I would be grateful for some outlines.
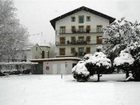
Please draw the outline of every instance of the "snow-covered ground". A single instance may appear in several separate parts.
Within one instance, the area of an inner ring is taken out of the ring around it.
[[[61,75],[29,75],[25,76],[25,75],[20,76],[16,76],[0,77],[0,105],[140,105],[140,82],[124,82],[125,76],[124,74],[115,74],[111,75],[103,75],[101,78],[101,82],[96,82],[96,77],[94,77],[94,80],[90,80],[89,82],[77,82],[73,79],[72,75],[66,75],[61,79]]]

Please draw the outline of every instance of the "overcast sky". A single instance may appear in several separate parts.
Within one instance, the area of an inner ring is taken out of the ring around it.
[[[70,11],[80,7],[83,6],[85,6],[115,18],[118,19],[119,19],[122,17],[126,17],[127,20],[129,20],[133,21],[138,20],[140,23],[140,0],[14,0],[15,7],[17,8],[17,16],[20,20],[20,23],[26,27],[27,27],[30,34],[30,41],[34,43],[44,44],[48,44],[50,42],[54,43],[55,39],[55,35],[54,30],[51,25],[50,22],[50,20],[63,14]]]

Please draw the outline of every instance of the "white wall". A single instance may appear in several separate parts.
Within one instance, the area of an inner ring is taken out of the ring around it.
[[[37,59],[42,58],[42,51],[45,51],[45,58],[48,58],[48,55],[50,48],[49,48],[45,46],[40,46],[36,45],[32,47],[31,50],[32,55],[32,59]]]
[[[77,61],[73,61],[69,60],[67,61],[44,61],[43,64],[43,74],[71,74],[72,72],[71,73],[73,63],[77,63]],[[46,69],[46,67],[49,67],[49,69]]]
[[[71,15],[60,20],[56,22],[56,27],[55,25],[57,32],[60,28],[60,26],[66,26],[66,29],[69,34],[71,31],[71,26],[76,26],[78,28],[79,25],[84,25],[85,26],[90,25],[91,27],[91,32],[95,32],[96,30],[96,26],[98,25],[102,25],[104,27],[108,25],[109,24],[109,20],[99,16],[93,14],[83,10],[81,11],[80,11]],[[79,15],[84,15],[85,17],[84,16],[85,20],[84,23],[78,23],[78,16],[81,16]],[[76,17],[76,22],[71,22],[71,17],[74,16]],[[86,16],[90,16],[91,17],[91,21],[87,22],[86,20]]]
[[[65,37],[66,43],[68,42],[66,41],[71,41],[71,37],[73,36],[77,37],[76,38],[77,41],[79,36],[83,36],[85,37],[84,39],[86,40],[86,36],[90,36],[91,38],[91,42],[92,44],[96,44],[96,40],[97,36],[102,36],[102,33],[88,33],[76,34],[78,33],[74,34],[73,33],[71,34],[67,34],[59,35],[59,31],[61,26],[65,26],[66,28],[66,33],[71,33],[71,26],[75,26],[77,30],[79,28],[77,27],[81,25],[84,26],[85,29],[87,25],[90,25],[91,32],[96,32],[96,29],[97,25],[102,25],[103,27],[107,27],[105,26],[109,25],[109,20],[102,17],[98,16],[86,11],[82,10],[83,11],[80,11],[64,18],[56,22],[56,27],[55,25],[57,33],[55,39],[56,37],[56,44],[57,42],[60,43],[60,42],[59,38],[61,37]],[[58,57],[59,55],[59,48],[65,48],[66,50],[66,54],[67,56],[71,55],[71,47],[74,47],[72,46],[57,46],[56,51]],[[84,23],[80,23],[78,22],[78,18],[80,15],[84,15]],[[96,48],[96,46],[94,45],[90,45],[91,49],[91,53],[95,52]],[[92,21],[87,22],[86,20],[86,16],[90,16],[91,20]],[[73,17],[73,15],[76,19],[76,21],[75,22],[71,22],[71,17]],[[78,49],[78,47],[82,47],[80,45],[79,46],[75,46],[76,49]]]

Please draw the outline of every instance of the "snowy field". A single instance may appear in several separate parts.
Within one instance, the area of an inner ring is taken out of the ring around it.
[[[94,77],[94,80],[90,80],[89,82],[76,82],[71,75],[66,75],[61,79],[61,75],[29,75],[25,76],[25,75],[20,76],[16,76],[0,77],[0,105],[140,105],[140,82],[124,82],[125,76],[124,74],[114,74],[112,75],[103,75],[101,78],[101,82],[96,82],[96,77]]]

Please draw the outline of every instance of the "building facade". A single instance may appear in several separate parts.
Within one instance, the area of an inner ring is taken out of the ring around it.
[[[105,27],[114,21],[116,19],[101,13],[93,10],[89,8],[83,6],[81,7],[76,9],[65,14],[54,19],[50,21],[55,31],[55,40],[57,49],[56,50],[57,57],[81,57],[85,55],[86,54],[93,53],[96,51],[96,47],[99,45],[103,44],[103,27]]]
[[[32,59],[38,59],[45,58],[49,58],[49,53],[50,47],[48,46],[42,46],[37,44],[31,48]]]
[[[51,47],[47,46],[42,45],[44,46],[37,44],[36,45],[28,47],[29,48],[25,48],[22,50],[17,51],[16,55],[15,59],[16,57],[16,59],[10,61],[17,62],[21,62],[26,61],[27,62],[31,60],[32,59],[38,59],[45,58],[49,58],[50,48]]]
[[[77,62],[81,60],[80,58],[72,57],[62,57],[64,58],[60,57],[62,58],[51,58],[37,59],[33,59],[30,61],[34,62],[38,62],[39,65],[37,71],[35,72],[38,72],[42,74],[69,74],[73,73],[71,71],[73,67],[77,64]]]

